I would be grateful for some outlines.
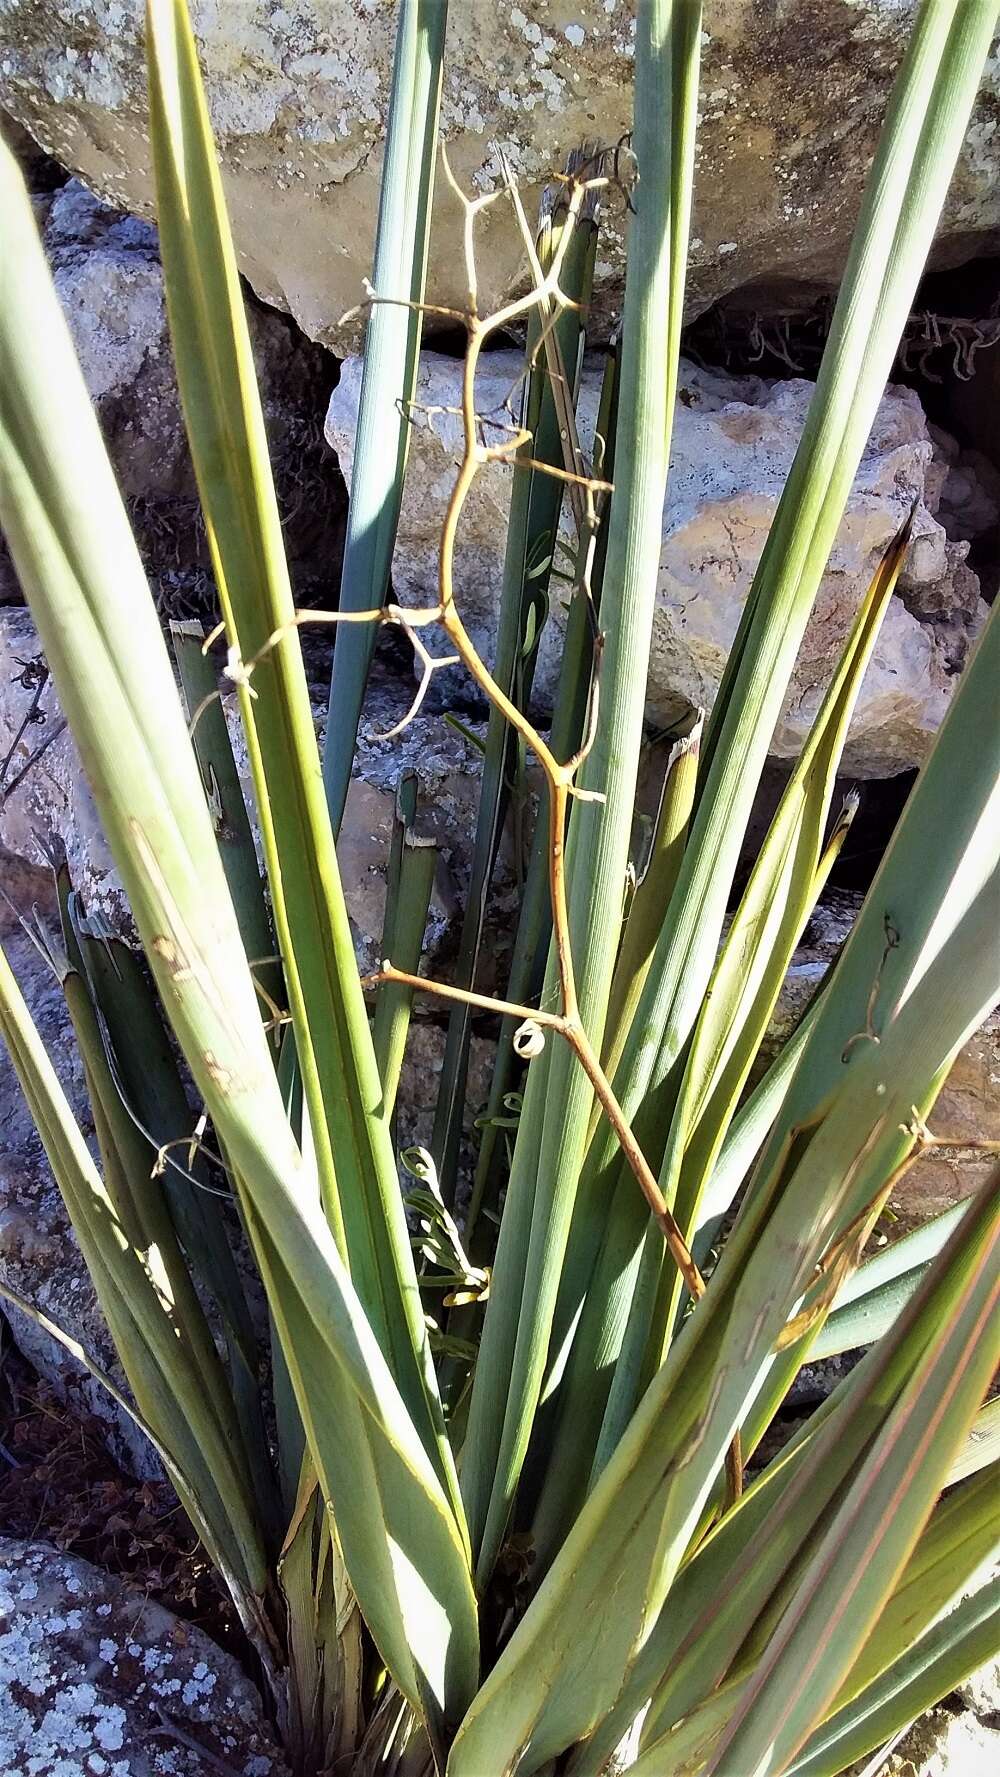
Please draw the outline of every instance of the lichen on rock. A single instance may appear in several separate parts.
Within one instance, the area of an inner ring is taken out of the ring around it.
[[[241,267],[261,298],[290,311],[309,334],[339,349],[357,344],[357,326],[341,326],[371,267],[396,12],[379,0],[199,0],[192,8]],[[757,0],[705,0],[697,173],[689,290],[692,313],[758,277],[794,276],[828,288],[838,279],[892,81],[913,22],[915,0],[803,0],[768,7],[763,22]],[[630,126],[635,7],[626,0],[452,0],[440,120],[457,175],[473,192],[495,188],[501,151],[523,188],[530,215],[541,183],[584,140],[615,144]],[[121,208],[151,214],[152,186],[146,112],[141,0],[0,0],[0,101],[64,164]],[[992,59],[948,202],[936,252],[954,264],[996,242],[1000,221],[999,57]],[[436,199],[428,294],[437,303],[463,302],[459,212],[441,180]],[[481,269],[482,300],[491,306],[508,296],[523,277],[523,252],[514,216],[500,205],[492,211]],[[621,300],[624,220],[620,204],[608,216],[592,319],[595,335],[605,337]]]
[[[260,1697],[234,1658],[192,1623],[182,1622],[138,1590],[76,1558],[37,1543],[0,1539],[0,1767],[7,1777],[206,1777],[222,1768],[245,1777],[287,1777],[287,1769],[264,1718]]]

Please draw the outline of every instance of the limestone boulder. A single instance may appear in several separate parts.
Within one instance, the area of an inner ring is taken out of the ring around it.
[[[207,545],[174,372],[157,232],[150,222],[115,211],[74,178],[55,188],[35,190],[34,205],[53,279],[155,596],[169,615],[208,615],[216,606]],[[337,462],[323,440],[323,416],[337,370],[331,355],[302,336],[286,317],[250,300],[248,320],[290,566],[300,603],[326,603],[336,577],[345,502]],[[14,570],[0,563],[0,604],[16,602],[19,596]]]
[[[990,479],[978,480],[975,456],[962,460],[953,441],[937,454],[917,394],[893,385],[881,403],[802,648],[772,750],[778,760],[796,756],[819,705],[859,599],[885,549],[915,499],[918,503],[906,565],[866,676],[845,754],[844,772],[860,777],[887,777],[921,762],[943,715],[958,672],[986,613],[976,577],[966,565],[970,533],[994,520],[998,505]],[[781,381],[709,371],[683,361],[674,430],[648,682],[648,717],[667,726],[689,705],[711,705],[801,432],[814,385],[802,378]],[[442,521],[461,451],[458,360],[426,351],[421,357],[406,488],[393,571],[399,601],[425,604],[436,599],[437,553]],[[456,554],[455,593],[472,637],[489,659],[494,639],[512,469],[495,462],[479,473],[463,511]],[[360,386],[360,359],[348,359],[332,398],[326,428],[350,482]],[[477,406],[482,415],[502,417],[522,364],[514,351],[497,351],[484,358],[477,381]],[[551,697],[558,665],[562,601],[554,597],[551,623],[543,634],[535,687],[541,706]],[[579,404],[583,447],[592,442],[599,394],[600,362],[587,360]],[[955,495],[946,512],[972,507],[972,521],[953,539],[933,514],[947,489]]]
[[[165,298],[155,230],[149,222],[117,212],[102,203],[75,178],[49,196],[35,201],[47,256],[85,380],[115,458],[119,482],[125,495],[164,498],[192,491],[167,331]]]
[[[890,87],[915,17],[915,0],[770,0],[705,0],[696,199],[692,231],[690,298],[692,312],[760,277],[829,286],[840,274]],[[352,341],[339,318],[356,303],[371,266],[396,12],[380,0],[197,0],[192,8],[241,267],[260,297],[291,312],[309,334],[339,348]],[[452,0],[440,121],[458,178],[474,193],[496,188],[501,150],[521,182],[530,214],[545,176],[584,140],[615,145],[631,125],[635,0]],[[0,0],[0,100],[54,156],[114,204],[150,215],[152,184],[145,98],[142,0]],[[945,212],[938,257],[951,263],[994,245],[1000,221],[997,124],[1000,57],[992,58]],[[509,206],[497,204],[483,227],[479,289],[485,302],[495,304],[517,287],[524,271],[520,238]],[[441,304],[464,301],[458,208],[441,181],[436,200],[429,295]],[[594,323],[606,332],[620,301],[625,210],[619,198],[609,204]]]

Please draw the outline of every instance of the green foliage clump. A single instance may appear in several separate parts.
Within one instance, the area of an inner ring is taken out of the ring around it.
[[[627,1754],[642,1777],[830,1777],[884,1742],[1000,1646],[998,1590],[982,1577],[997,1538],[997,1412],[983,1401],[998,1363],[998,1186],[859,1270],[864,1244],[900,1172],[930,1139],[926,1119],[953,1058],[999,995],[998,619],[988,623],[848,943],[791,1041],[748,1096],[747,1087],[787,966],[852,818],[830,807],[851,711],[906,549],[906,521],[874,578],[742,896],[729,907],[745,829],[789,678],[933,234],[996,20],[989,0],[923,0],[875,159],[807,424],[710,718],[676,737],[645,856],[633,856],[635,788],[676,384],[693,169],[701,11],[695,0],[648,0],[638,9],[634,131],[628,152],[580,154],[532,230],[514,184],[465,204],[469,247],[462,450],[443,532],[438,599],[423,611],[392,604],[389,581],[419,340],[446,15],[444,0],[402,0],[355,469],[325,758],[319,758],[229,227],[184,0],[148,0],[150,121],[171,332],[266,862],[266,895],[201,630],[175,624],[169,657],[12,158],[0,160],[3,296],[0,306],[0,516],[131,903],[151,974],[61,886],[62,945],[53,947],[90,1087],[101,1164],[83,1140],[2,956],[0,1022],[120,1353],[132,1400],[256,1647],[282,1737],[299,1772],[601,1777]],[[421,693],[437,663],[422,638],[433,624],[491,701],[470,893],[453,982],[418,974],[435,855],[417,836],[415,781],[400,782],[381,970],[359,981],[335,848],[377,624],[401,627],[421,662]],[[468,488],[499,459],[515,468],[496,657],[488,667],[464,630],[452,556]],[[475,989],[498,840],[527,754],[540,766],[548,799],[528,848],[510,976],[499,1002]],[[574,403],[603,202],[631,211],[622,336],[608,356],[595,451],[581,448]],[[451,1013],[432,1151],[410,1151],[408,1208],[399,1187],[392,1116],[414,992],[435,994]],[[529,291],[489,317],[476,306],[476,216],[489,202],[513,203],[524,234]],[[746,1470],[806,1357],[865,1346],[866,1354],[777,1457]],[[498,1018],[495,1070],[469,1204],[455,1210],[471,1019],[477,1009]],[[476,412],[476,363],[491,335],[518,322],[528,338],[517,420]],[[537,635],[558,580],[568,601],[560,689],[546,735],[527,715]],[[271,1311],[267,1386],[235,1249],[251,1248]]]

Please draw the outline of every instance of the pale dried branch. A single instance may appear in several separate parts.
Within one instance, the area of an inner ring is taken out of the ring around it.
[[[586,190],[606,180],[569,181],[564,223],[547,271],[542,270],[531,242],[531,257],[535,288],[484,318],[479,315],[473,224],[487,198],[469,199],[459,187],[442,148],[446,179],[463,208],[463,239],[469,305],[465,320],[468,342],[463,369],[461,410],[465,446],[444,520],[439,557],[439,621],[473,679],[539,761],[548,787],[549,887],[562,1007],[560,1013],[543,1013],[468,993],[421,977],[404,977],[387,962],[377,978],[403,981],[415,990],[434,993],[553,1027],[570,1043],[607,1117],[692,1296],[700,1298],[705,1286],[687,1245],[606,1076],[580,1016],[570,933],[565,871],[565,846],[568,802],[581,757],[564,762],[557,759],[530,720],[494,680],[464,626],[455,601],[454,562],[458,525],[475,477],[496,452],[480,443],[475,391],[477,369],[484,344],[491,335],[537,307],[547,314],[569,305],[558,281]],[[575,432],[575,417],[568,435],[573,454],[566,470],[566,479],[586,488],[585,518],[588,550],[584,576],[589,597],[589,575],[598,520],[592,478],[587,476]],[[585,758],[597,723],[594,697],[582,753]],[[503,189],[514,194],[515,210],[520,202],[512,181]],[[556,363],[557,379],[566,387],[565,371]]]

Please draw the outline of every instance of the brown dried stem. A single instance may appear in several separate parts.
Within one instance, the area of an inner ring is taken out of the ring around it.
[[[592,741],[597,711],[592,707],[586,743],[570,761],[559,761],[528,718],[496,683],[469,637],[456,606],[453,557],[462,510],[480,467],[512,448],[481,445],[474,391],[479,358],[488,336],[540,306],[544,322],[569,304],[558,282],[572,230],[587,191],[606,179],[571,182],[564,226],[547,272],[543,272],[530,242],[529,253],[535,288],[486,318],[479,315],[473,239],[473,218],[488,199],[469,200],[457,185],[443,153],[446,176],[463,208],[468,305],[465,317],[468,345],[463,372],[461,408],[465,446],[443,525],[439,556],[439,622],[472,677],[536,756],[548,784],[549,886],[561,1001],[560,1013],[545,1013],[480,996],[422,977],[405,977],[387,962],[377,979],[405,981],[410,987],[551,1027],[570,1044],[586,1074],[690,1292],[697,1299],[705,1286],[687,1245],[605,1073],[580,1016],[570,933],[565,867],[565,848],[568,802],[574,791],[574,778]],[[589,596],[589,571],[598,522],[594,496],[609,486],[586,475],[574,430],[571,435],[574,461],[565,475],[582,497],[582,530],[586,537],[585,596]],[[526,239],[531,238],[515,197],[515,203]],[[565,374],[560,364],[556,374],[565,389]]]
[[[464,322],[468,340],[461,395],[464,448],[444,520],[439,551],[439,603],[434,607],[404,610],[394,605],[363,612],[300,611],[245,663],[230,649],[225,672],[232,681],[247,684],[253,669],[290,628],[310,622],[363,621],[398,624],[417,647],[416,629],[435,622],[442,627],[463,666],[539,761],[548,791],[549,887],[561,1003],[559,1012],[543,1012],[396,970],[388,960],[364,985],[389,981],[554,1030],[571,1045],[608,1120],[687,1287],[696,1300],[705,1292],[703,1279],[608,1079],[580,1016],[570,930],[565,865],[567,815],[570,796],[599,799],[601,793],[579,789],[574,780],[594,741],[598,715],[597,683],[602,640],[595,624],[595,663],[585,740],[570,760],[559,761],[530,720],[495,681],[465,629],[455,600],[454,561],[458,525],[474,480],[484,464],[509,458],[528,438],[516,425],[502,444],[481,443],[482,422],[474,397],[480,353],[490,336],[540,309],[543,321],[542,342],[553,387],[558,392],[567,466],[535,465],[570,485],[580,541],[578,591],[592,606],[590,580],[599,521],[598,497],[612,491],[609,483],[588,473],[577,436],[568,382],[553,324],[561,312],[576,305],[562,291],[559,280],[571,236],[587,194],[610,183],[606,176],[568,180],[562,230],[547,272],[540,263],[512,180],[499,191],[470,200],[456,182],[442,146],[445,175],[464,212],[464,249],[468,291],[465,311],[447,311]],[[503,196],[511,198],[524,239],[535,287],[486,317],[479,315],[473,224],[479,211]],[[435,660],[420,646],[421,678],[411,710],[390,733],[398,733],[418,710],[433,669],[453,659]],[[731,1493],[739,1493],[741,1464],[730,1454]],[[368,302],[382,301],[376,292],[368,292]]]

